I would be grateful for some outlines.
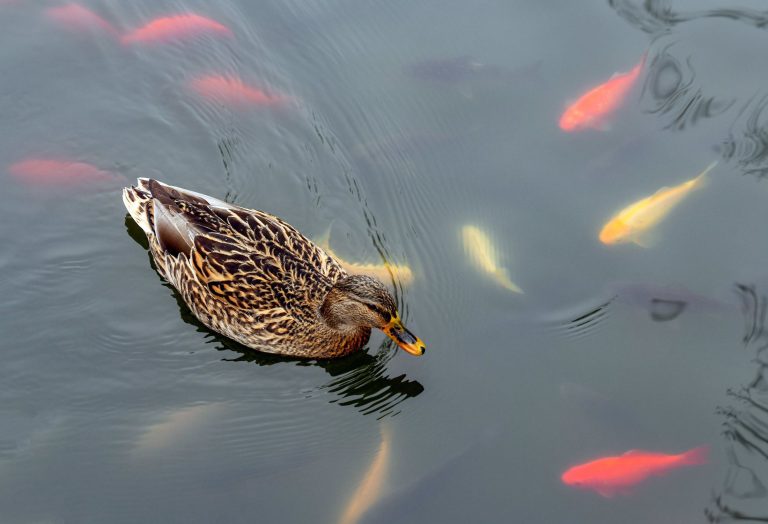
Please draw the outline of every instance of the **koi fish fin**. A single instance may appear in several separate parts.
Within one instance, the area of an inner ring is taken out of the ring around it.
[[[717,166],[718,162],[717,160],[710,164],[693,180],[694,184],[692,189],[704,187],[703,186],[707,183],[708,179],[707,175],[713,168]]]
[[[707,464],[709,457],[709,446],[701,446],[690,450],[686,452],[681,455],[680,463],[684,465],[698,465]]]
[[[498,268],[494,273],[494,277],[501,286],[515,293],[525,294],[523,290],[513,282],[511,280],[506,269],[507,268]]]
[[[658,236],[650,232],[646,231],[646,232],[637,233],[632,237],[631,241],[637,245],[644,248],[652,248],[658,244]]]
[[[604,119],[599,119],[589,123],[588,127],[603,132],[610,132],[613,127],[611,122],[607,119],[603,118]]]
[[[628,488],[624,487],[603,486],[599,486],[594,489],[598,494],[605,498],[612,498],[617,495],[628,495],[632,493]]]

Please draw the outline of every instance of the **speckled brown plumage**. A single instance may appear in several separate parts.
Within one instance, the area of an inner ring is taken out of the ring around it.
[[[139,179],[137,186],[124,189],[123,200],[130,214],[145,232],[158,270],[179,292],[196,317],[208,327],[252,348],[266,352],[302,357],[324,358],[341,356],[358,349],[367,342],[371,328],[363,325],[342,330],[331,328],[319,312],[331,288],[348,274],[323,250],[287,223],[270,214],[229,204],[217,199],[171,186],[149,179]],[[392,301],[392,312],[384,314],[397,316]]]

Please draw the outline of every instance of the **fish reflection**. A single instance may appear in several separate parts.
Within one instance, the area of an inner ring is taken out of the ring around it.
[[[393,281],[406,285],[410,284],[413,280],[413,272],[409,266],[396,264],[385,261],[382,264],[349,262],[339,257],[337,253],[331,249],[330,244],[330,228],[315,242],[325,250],[327,254],[336,260],[349,274],[366,275],[374,277],[384,282]]]
[[[45,15],[54,22],[63,27],[70,30],[77,31],[100,30],[116,36],[118,32],[113,25],[97,14],[79,4],[73,3],[52,7],[45,9]]]
[[[728,465],[722,485],[713,495],[711,504],[705,511],[708,521],[713,523],[736,520],[768,522],[768,491],[765,486],[768,481],[768,331],[765,326],[768,313],[768,296],[753,285],[736,284],[736,291],[741,302],[745,324],[742,342],[749,351],[756,369],[753,377],[745,384],[727,389],[727,394],[732,402],[731,406],[719,406],[717,412],[723,419],[725,449]]]
[[[565,485],[592,490],[605,497],[629,493],[631,488],[653,476],[660,476],[678,468],[705,464],[708,460],[708,447],[699,447],[679,454],[668,454],[637,450],[631,450],[619,456],[609,456],[572,467],[562,474],[561,479]]]
[[[232,37],[233,33],[228,27],[216,21],[194,13],[156,18],[145,25],[130,31],[122,36],[121,41],[125,44],[143,44],[166,43],[171,41],[188,39],[197,35],[206,34],[228,37]]]
[[[58,158],[60,159],[30,157],[15,163],[8,167],[9,174],[18,181],[31,186],[65,186],[80,185],[89,183],[118,182],[122,183],[121,177],[90,164],[69,159]]]
[[[570,132],[586,129],[605,129],[609,117],[623,104],[624,100],[636,82],[642,70],[645,60],[645,55],[639,63],[627,73],[617,73],[607,81],[590,90],[581,96],[565,110],[559,121],[559,126],[563,131]]]
[[[632,242],[646,248],[650,242],[649,233],[656,226],[694,189],[700,187],[707,173],[716,166],[717,162],[713,162],[695,178],[673,187],[664,187],[651,196],[642,199],[621,210],[608,221],[599,233],[599,240],[605,244]]]
[[[398,414],[400,404],[423,393],[424,389],[422,384],[402,374],[394,377],[387,375],[387,365],[396,353],[391,350],[389,339],[385,338],[377,349],[371,353],[360,351],[340,359],[309,361],[292,359],[285,357],[258,352],[209,330],[194,316],[175,289],[166,285],[177,303],[183,321],[195,327],[197,331],[206,335],[208,343],[215,344],[217,350],[237,353],[237,357],[223,359],[230,362],[248,362],[263,366],[283,364],[294,364],[300,366],[315,366],[323,369],[331,378],[327,383],[317,386],[316,391],[330,396],[329,402],[341,406],[349,406],[364,415],[372,415],[378,418],[390,417]],[[149,247],[145,235],[130,217],[126,215],[125,224],[128,235],[147,251]],[[150,265],[155,268],[152,257],[148,254]]]
[[[464,251],[472,264],[479,270],[488,275],[500,285],[504,288],[516,293],[523,293],[522,289],[510,279],[507,269],[499,266],[497,256],[497,251],[490,238],[486,233],[476,226],[470,225],[466,225],[461,228],[461,238]]]
[[[245,105],[258,106],[276,106],[285,102],[289,99],[283,95],[269,94],[256,87],[246,84],[239,77],[216,75],[208,75],[193,79],[189,85],[199,96],[231,106],[241,106]]]
[[[382,489],[387,476],[390,462],[391,436],[389,429],[382,425],[381,432],[381,439],[379,447],[363,478],[345,508],[338,524],[355,524],[359,522],[361,516],[378,501],[382,494]]]

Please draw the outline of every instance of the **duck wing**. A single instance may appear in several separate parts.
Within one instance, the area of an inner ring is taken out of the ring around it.
[[[284,221],[268,213],[244,208],[198,193],[167,185],[151,179],[140,179],[140,186],[153,200],[148,213],[148,220],[159,245],[166,257],[186,258],[195,279],[209,291],[210,296],[262,318],[266,324],[276,324],[288,316],[295,320],[314,320],[319,303],[336,280],[346,275],[342,267],[322,249]]]

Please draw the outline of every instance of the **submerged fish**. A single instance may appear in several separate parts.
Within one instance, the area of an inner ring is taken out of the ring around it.
[[[708,459],[708,449],[705,445],[680,454],[668,454],[636,450],[630,450],[622,455],[605,457],[570,468],[562,474],[561,479],[566,485],[595,491],[606,498],[621,493],[628,493],[630,488],[642,482],[652,475],[660,476],[682,467],[705,464]]]
[[[604,128],[606,124],[606,118],[620,106],[638,78],[645,61],[645,55],[640,62],[628,72],[616,74],[607,81],[590,90],[581,96],[565,110],[559,121],[559,126],[563,131],[570,132],[589,128],[598,129]]]
[[[259,89],[246,84],[240,79],[236,77],[215,75],[209,75],[193,79],[190,83],[190,87],[201,96],[213,100],[232,106],[243,105],[252,105],[271,106],[281,104],[289,99],[281,95],[270,95]]]
[[[475,267],[489,275],[499,284],[506,289],[516,293],[523,293],[521,288],[511,281],[511,280],[505,267],[499,267],[497,259],[496,250],[488,236],[481,230],[477,227],[472,225],[464,225],[461,230],[461,234],[463,246],[465,252]]]
[[[113,182],[122,180],[118,176],[87,163],[64,159],[28,158],[8,166],[8,173],[19,181],[29,185],[54,185],[58,186],[100,182]]]
[[[647,237],[648,232],[665,218],[691,191],[701,185],[705,176],[718,162],[714,162],[696,177],[677,186],[660,188],[657,192],[630,205],[620,211],[607,222],[599,233],[599,240],[605,244],[612,244],[626,242],[633,242],[644,247],[648,244]]]
[[[219,403],[211,403],[185,407],[169,413],[164,421],[149,425],[136,442],[134,450],[134,455],[143,455],[160,451],[177,444],[186,436],[199,434],[201,429],[206,423],[210,423],[211,418],[222,410],[223,406]]]
[[[391,437],[388,429],[382,427],[380,445],[375,456],[353,496],[349,499],[338,524],[356,524],[362,515],[379,500],[389,467],[390,457]]]
[[[116,36],[118,32],[113,25],[97,14],[79,4],[72,3],[45,9],[45,15],[54,22],[67,29],[77,31],[101,30]]]
[[[337,255],[330,247],[330,229],[315,242],[333,258],[350,274],[371,276],[385,282],[393,280],[407,286],[412,282],[414,277],[413,272],[409,266],[394,264],[387,262],[378,264],[372,263],[362,263],[348,262]]]
[[[124,44],[143,43],[162,43],[174,40],[188,38],[203,33],[215,34],[228,37],[234,36],[229,28],[214,20],[195,14],[185,14],[166,17],[157,18],[143,26],[126,33],[121,39]]]

